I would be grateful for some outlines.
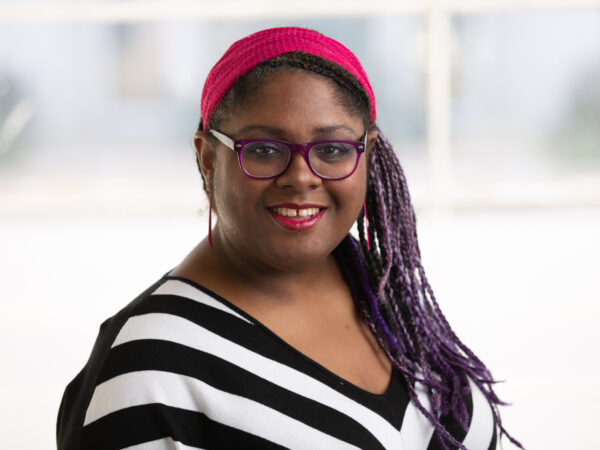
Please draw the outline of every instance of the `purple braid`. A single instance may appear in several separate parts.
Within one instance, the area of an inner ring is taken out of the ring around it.
[[[359,217],[358,224],[359,243],[349,235],[342,243],[346,263],[350,261],[351,273],[344,273],[362,314],[381,347],[405,380],[411,399],[417,408],[433,425],[444,448],[454,447],[464,449],[463,445],[452,436],[440,422],[440,416],[452,414],[466,432],[469,420],[464,394],[470,392],[468,377],[476,384],[491,405],[495,422],[503,435],[520,448],[524,447],[502,427],[498,406],[506,404],[497,397],[492,386],[496,382],[484,364],[454,333],[440,309],[423,269],[416,231],[416,221],[404,173],[392,147],[378,129],[378,136],[374,148],[370,151],[366,204],[370,249],[368,249],[363,216]],[[417,394],[418,384],[424,387],[431,405],[431,412],[419,399]]]

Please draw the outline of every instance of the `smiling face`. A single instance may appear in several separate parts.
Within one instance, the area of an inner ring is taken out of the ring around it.
[[[300,153],[295,154],[289,168],[277,178],[265,180],[251,179],[240,170],[236,152],[205,137],[196,141],[208,188],[213,194],[213,206],[219,217],[214,236],[222,246],[253,265],[287,272],[300,270],[325,259],[349,231],[360,212],[365,198],[366,180],[365,154],[361,155],[357,169],[351,177],[336,181],[325,181],[313,174]],[[285,70],[270,75],[250,100],[230,113],[221,124],[219,131],[235,140],[265,138],[277,139],[297,143],[304,143],[325,139],[360,141],[365,132],[362,118],[341,105],[336,85],[327,78],[301,70]],[[375,139],[372,132],[369,137],[370,144]]]

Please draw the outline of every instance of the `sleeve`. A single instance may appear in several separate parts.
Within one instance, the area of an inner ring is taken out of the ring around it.
[[[248,422],[245,410],[239,407],[238,396],[214,386],[236,384],[227,379],[230,375],[224,368],[228,362],[173,341],[161,339],[128,339],[112,347],[99,373],[98,380],[84,415],[81,431],[81,448],[86,450],[131,448],[150,450],[201,448],[246,448],[279,449],[284,448],[266,439],[239,428],[227,418],[242,417]],[[143,328],[156,335],[160,326],[155,317],[142,317],[146,323]],[[174,328],[168,323],[165,328]]]
[[[59,408],[56,427],[57,450],[78,450],[84,448],[89,448],[83,438],[87,435],[84,424],[87,411],[98,386],[100,378],[105,369],[107,361],[111,358],[111,347],[119,331],[130,316],[131,311],[138,304],[151,292],[155,289],[159,282],[157,282],[114,316],[106,320],[100,327],[98,335],[89,358],[83,369],[78,374],[66,387]]]
[[[141,448],[156,450],[162,449],[189,448],[181,443],[200,443],[205,440],[206,416],[195,411],[192,404],[187,408],[182,408],[181,402],[193,403],[198,401],[187,378],[171,372],[181,360],[174,344],[151,339],[137,340],[114,346],[113,334],[109,331],[113,324],[114,318],[103,324],[90,358],[84,368],[67,387],[62,398],[57,421],[57,446],[59,450]]]

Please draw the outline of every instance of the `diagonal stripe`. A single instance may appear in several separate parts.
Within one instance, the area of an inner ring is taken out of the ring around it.
[[[173,407],[201,412],[211,419],[228,426],[254,434],[280,445],[290,448],[357,449],[359,448],[331,436],[255,401],[219,390],[197,379],[173,373],[154,371],[139,371],[121,375],[97,386],[86,414],[84,426],[112,412],[131,407],[152,403],[160,403]]]
[[[121,450],[203,450],[198,447],[194,447],[186,445],[180,442],[174,440],[170,438],[164,438],[148,442],[127,447]]]
[[[407,450],[426,450],[434,430],[432,425],[429,421],[416,407],[413,402],[410,402],[405,412],[404,418],[401,429],[402,443]],[[417,384],[416,390],[418,398],[426,410],[431,411],[429,399],[421,384]]]
[[[139,444],[165,438],[170,438],[174,441],[193,447],[213,449],[235,449],[242,448],[268,450],[282,450],[286,448],[264,438],[224,424],[211,419],[203,413],[166,405],[161,403],[148,403],[121,409],[105,416],[83,427],[81,441],[75,446],[68,447],[92,450],[120,449]]]
[[[469,381],[473,405],[473,410],[471,422],[468,433],[463,442],[463,443],[468,450],[488,450],[493,433],[494,421],[492,411],[488,401],[481,391],[469,377]]]
[[[119,345],[110,351],[97,382],[99,384],[122,374],[139,371],[159,371],[175,373],[201,380],[218,389],[256,401],[304,423],[361,448],[368,448],[374,450],[383,450],[383,446],[376,439],[363,425],[343,413],[276,385],[242,368],[211,354],[199,351],[183,345],[161,340],[136,340]],[[188,444],[196,442],[174,434],[173,437]],[[132,419],[139,423],[142,420]]]
[[[212,354],[241,367],[271,382],[298,394],[333,408],[347,415],[363,425],[378,439],[385,448],[402,448],[400,434],[390,423],[374,412],[323,383],[295,369],[265,357],[213,333],[185,319],[167,314],[151,313],[130,318],[123,327],[114,342],[113,347],[129,341],[144,339],[156,339],[170,341]],[[92,421],[101,416],[94,414],[86,421]],[[103,414],[111,412],[107,409]]]
[[[247,322],[251,323],[249,320],[223,303],[215,299],[198,289],[183,281],[169,279],[156,289],[151,295],[173,295],[188,298],[228,313],[233,315]]]

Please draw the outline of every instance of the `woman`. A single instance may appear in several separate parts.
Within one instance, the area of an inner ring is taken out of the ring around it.
[[[208,75],[202,95],[200,125],[195,137],[198,164],[217,222],[205,238],[182,263],[115,316],[104,323],[88,364],[66,389],[58,419],[58,448],[201,448],[406,449],[467,448],[471,450],[496,448],[496,427],[504,434],[489,371],[452,331],[436,303],[420,262],[414,215],[403,173],[393,151],[377,127],[375,100],[367,77],[355,56],[341,44],[314,31],[300,28],[276,28],[255,33],[233,44]],[[358,219],[358,242],[348,231]]]

